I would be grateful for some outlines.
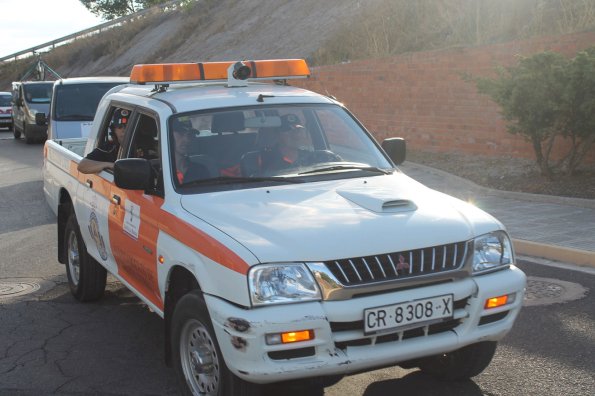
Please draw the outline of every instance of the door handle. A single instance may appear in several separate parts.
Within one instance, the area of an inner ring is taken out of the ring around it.
[[[116,205],[120,205],[121,199],[118,195],[114,194],[112,197],[112,203]]]
[[[89,188],[93,188],[93,181],[91,179],[87,179],[86,182],[86,186]]]

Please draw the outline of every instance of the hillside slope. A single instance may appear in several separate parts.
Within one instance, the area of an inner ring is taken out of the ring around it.
[[[349,24],[361,12],[364,0],[261,0],[239,1],[231,0],[209,1],[204,0],[195,6],[145,18],[57,48],[44,56],[44,60],[64,77],[103,75],[128,75],[132,65],[157,61],[166,62],[190,62],[218,60],[285,58],[308,58],[344,24]],[[24,69],[24,60],[21,66],[13,70],[11,75],[0,75],[0,84],[5,85],[18,77],[18,71]],[[384,0],[365,0],[366,7]]]
[[[356,60],[384,58],[407,53],[456,47],[471,47],[531,38],[537,36],[567,34],[595,29],[595,0],[500,0],[496,2],[484,0],[308,0],[197,0],[181,8],[164,12],[160,11],[59,47],[43,55],[44,60],[64,77],[104,75],[128,75],[133,64],[160,62],[190,62],[220,60],[281,58],[307,58],[311,65],[324,65]],[[5,62],[0,65],[0,89],[5,89],[29,67],[34,59],[30,57],[16,62]]]

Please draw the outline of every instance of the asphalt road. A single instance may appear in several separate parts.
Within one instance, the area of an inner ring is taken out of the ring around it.
[[[178,395],[174,372],[163,364],[163,321],[117,282],[110,278],[106,297],[96,304],[80,304],[71,297],[66,280],[64,267],[56,261],[56,232],[54,216],[44,200],[41,181],[42,145],[29,145],[13,139],[11,133],[0,130],[0,395]],[[501,342],[493,361],[486,371],[471,381],[455,383],[439,382],[415,370],[392,368],[347,377],[332,387],[306,393],[332,396],[426,395],[459,395],[468,396],[491,395],[595,395],[595,271],[580,272],[568,267],[556,268],[539,264],[529,257],[518,264],[530,277],[527,301],[512,332]],[[302,395],[306,392],[284,388],[267,390],[268,395]],[[13,294],[6,294],[7,286]]]

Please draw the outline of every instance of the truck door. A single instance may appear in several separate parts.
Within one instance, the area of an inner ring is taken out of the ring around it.
[[[118,274],[131,286],[162,310],[164,306],[159,290],[157,272],[158,263],[157,252],[157,239],[159,232],[161,207],[164,201],[159,186],[161,163],[158,127],[156,115],[140,112],[129,127],[131,134],[130,142],[121,158],[144,158],[150,160],[155,171],[154,185],[151,190],[143,191],[123,190],[112,184],[111,193],[112,199],[108,213],[108,217],[110,236],[110,243],[118,269]]]
[[[78,207],[77,220],[88,252],[95,260],[99,262],[110,272],[117,274],[117,269],[109,244],[109,232],[106,214],[110,207],[110,198],[111,186],[113,182],[113,175],[107,171],[103,171],[99,174],[79,174],[79,184],[77,188],[77,195],[80,200]]]
[[[108,212],[113,209],[112,198],[113,172],[104,170],[98,174],[85,174],[79,173],[78,179],[77,196],[80,201],[76,206],[78,210],[76,214],[80,229],[88,252],[110,272],[118,275],[118,268],[110,244],[110,231],[108,225]],[[100,128],[100,132],[96,140],[97,147],[103,147],[110,138],[109,131],[109,124],[116,107],[112,107],[104,119]]]

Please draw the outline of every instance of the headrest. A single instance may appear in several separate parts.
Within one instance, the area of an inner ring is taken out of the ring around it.
[[[292,114],[286,114],[281,117],[281,124],[280,131],[289,131],[297,129],[301,129],[305,128],[301,125],[301,123],[299,119],[296,115]]]
[[[214,114],[211,127],[211,132],[219,134],[227,132],[237,132],[245,129],[244,122],[244,116],[243,112],[236,111],[234,112],[229,112]]]
[[[173,131],[178,132],[194,132],[193,128],[192,127],[191,121],[185,117],[183,118],[179,117],[172,119],[172,125]]]

